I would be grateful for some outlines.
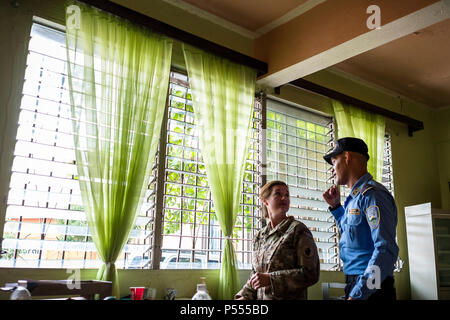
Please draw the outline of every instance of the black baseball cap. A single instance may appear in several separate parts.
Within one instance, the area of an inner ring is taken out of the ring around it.
[[[368,161],[369,159],[368,148],[365,142],[359,138],[351,137],[347,137],[336,140],[335,143],[334,149],[324,156],[324,160],[330,164],[332,164],[331,159],[332,157],[337,155],[345,151],[357,152],[365,156]]]

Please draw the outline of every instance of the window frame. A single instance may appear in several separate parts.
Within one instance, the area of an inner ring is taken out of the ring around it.
[[[242,210],[238,214],[237,219],[245,219],[243,213],[243,206],[250,206],[253,208],[251,218],[252,222],[251,233],[252,238],[246,238],[244,228],[242,227],[242,237],[234,238],[235,244],[238,243],[235,248],[238,261],[244,266],[244,269],[250,269],[252,246],[252,242],[253,238],[261,224],[261,213],[259,201],[259,189],[261,186],[261,155],[262,151],[261,134],[262,118],[263,108],[261,96],[256,95],[254,103],[253,118],[252,141],[256,140],[255,145],[250,143],[249,150],[249,155],[251,148],[256,154],[256,159],[250,159],[250,163],[257,168],[253,171],[245,170],[245,172],[252,172],[253,179],[259,180],[256,182],[246,182],[244,177],[240,206]],[[163,248],[164,232],[164,215],[157,215],[154,220],[155,222],[155,246],[152,251],[152,254],[155,258],[151,268],[155,269],[159,269],[161,265],[160,261],[165,252],[176,251],[178,257],[190,252],[191,259],[193,262],[199,252],[204,252],[209,266],[210,253],[215,252],[218,256],[218,263],[222,258],[222,249],[224,238],[217,221],[215,226],[218,231],[219,249],[209,248],[211,231],[210,226],[211,212],[212,201],[210,194],[209,185],[204,187],[209,195],[208,199],[199,199],[197,200],[210,202],[209,208],[206,214],[208,214],[208,236],[204,239],[207,243],[207,248],[202,249],[168,248]],[[167,155],[167,149],[170,131],[169,128],[171,119],[169,115],[171,95],[171,84],[178,86],[182,86],[189,91],[189,81],[175,78],[171,75],[174,73],[187,78],[187,72],[178,68],[172,67],[169,87],[165,113],[164,117],[159,148],[159,172],[163,172],[158,180],[157,191],[157,208],[156,212],[165,212],[168,208],[165,207],[165,197],[169,196],[165,191],[165,186],[171,182],[166,181],[167,172],[171,170],[166,167],[166,161],[171,157]],[[245,204],[242,197],[246,194],[243,187],[247,184],[252,184],[258,192],[249,194],[253,197],[252,204]],[[194,149],[198,153],[201,160],[201,149]],[[184,208],[174,210],[179,210],[183,215]],[[179,173],[186,173],[182,169]],[[235,232],[239,227],[235,225]],[[185,185],[182,180],[181,186]],[[181,238],[187,236],[181,235]]]

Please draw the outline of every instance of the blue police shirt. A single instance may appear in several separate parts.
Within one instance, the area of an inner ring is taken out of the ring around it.
[[[369,278],[378,266],[380,273],[380,284],[387,276],[393,276],[394,265],[397,259],[399,250],[396,241],[397,209],[393,197],[383,185],[375,181],[370,174],[366,172],[356,183],[353,187],[343,206],[331,211],[337,223],[340,233],[340,256],[343,262],[343,267],[345,275],[360,275],[356,284],[350,294],[353,299],[366,299],[376,291],[374,278]],[[368,279],[371,285],[367,285]]]

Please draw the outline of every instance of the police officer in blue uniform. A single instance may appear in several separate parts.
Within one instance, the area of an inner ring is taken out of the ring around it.
[[[396,300],[393,273],[399,250],[396,241],[397,209],[393,197],[383,185],[374,180],[371,174],[367,172],[367,162],[369,158],[367,145],[362,139],[347,137],[336,140],[334,149],[323,157],[332,166],[336,184],[323,193],[324,200],[330,205],[329,209],[335,218],[340,234],[340,256],[343,262],[343,267],[346,278],[346,299],[353,300]],[[352,190],[342,206],[340,200],[340,193],[336,185],[345,185]]]

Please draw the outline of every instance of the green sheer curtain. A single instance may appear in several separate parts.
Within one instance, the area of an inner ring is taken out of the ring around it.
[[[236,266],[237,262],[233,244],[231,239],[240,203],[243,177],[251,132],[253,105],[255,91],[256,71],[191,47],[184,44],[183,48],[190,84],[196,123],[199,131],[200,147],[205,165],[214,205],[215,212],[225,238],[219,284],[218,299],[233,299],[234,295],[239,289],[239,279]]]
[[[91,7],[76,3],[77,10],[67,10],[66,21],[66,36],[68,67],[68,75],[73,122],[74,138],[78,175],[83,205],[92,237],[99,255],[104,263],[98,272],[97,279],[113,281],[113,294],[119,298],[118,276],[115,266],[115,261],[125,245],[143,201],[159,141],[162,121],[166,102],[172,49],[172,41],[165,37],[153,34],[116,17]]]
[[[368,162],[368,170],[377,181],[382,182],[382,177],[384,150],[385,122],[385,118],[380,115],[371,113],[356,107],[339,102],[341,101],[332,100],[332,103],[337,124],[337,138],[348,137],[356,137],[364,140],[368,147],[370,158]]]

